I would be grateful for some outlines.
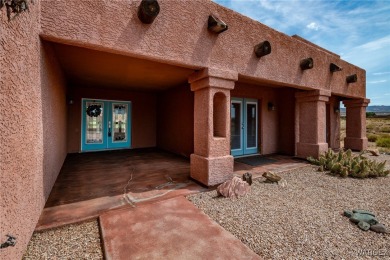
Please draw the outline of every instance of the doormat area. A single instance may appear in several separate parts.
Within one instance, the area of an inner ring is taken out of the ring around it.
[[[235,161],[238,162],[253,166],[256,166],[268,164],[275,163],[277,160],[269,158],[263,156],[257,155],[258,156],[253,156],[237,158],[236,157]]]

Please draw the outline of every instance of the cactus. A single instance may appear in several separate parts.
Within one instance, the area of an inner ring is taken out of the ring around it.
[[[346,167],[342,167],[341,172],[340,170],[340,175],[343,177],[347,177],[348,175],[348,168]]]
[[[312,164],[316,165],[320,165],[320,161],[310,156],[310,157],[307,158],[308,161]]]
[[[390,174],[390,170],[386,170],[386,162],[379,163],[373,160],[370,160],[364,156],[364,152],[363,152],[355,156],[349,148],[346,152],[342,150],[336,154],[333,150],[329,149],[328,151],[320,155],[318,159],[312,157],[308,157],[307,160],[312,164],[319,166],[318,171],[322,171],[327,170],[330,174],[335,175],[339,175],[342,177],[367,178],[368,177],[384,177]]]

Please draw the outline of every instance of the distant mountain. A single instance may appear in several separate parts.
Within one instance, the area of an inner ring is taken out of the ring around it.
[[[382,105],[383,106],[368,106],[366,110],[366,112],[370,112],[385,113],[390,113],[390,106],[386,106]],[[345,112],[346,110],[346,108],[341,108],[341,112]]]
[[[366,110],[368,112],[390,112],[390,106],[368,106]]]

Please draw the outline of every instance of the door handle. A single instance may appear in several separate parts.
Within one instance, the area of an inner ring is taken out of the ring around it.
[[[244,125],[243,122],[241,128],[244,129]]]
[[[111,121],[109,121],[108,124],[108,137],[111,137]]]

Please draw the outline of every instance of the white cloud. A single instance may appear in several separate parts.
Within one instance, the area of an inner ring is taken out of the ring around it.
[[[390,72],[378,72],[374,73],[371,74],[375,75],[383,75],[390,74]]]
[[[306,26],[306,28],[311,29],[317,31],[319,30],[319,25],[314,22],[311,23]]]
[[[387,80],[380,80],[376,81],[372,81],[366,82],[370,84],[375,84],[387,82]]]
[[[384,37],[371,41],[360,46],[357,47],[360,48],[361,48],[365,50],[371,51],[383,49],[388,48],[390,45],[390,35]]]

